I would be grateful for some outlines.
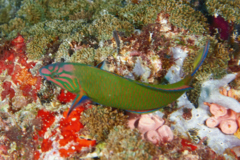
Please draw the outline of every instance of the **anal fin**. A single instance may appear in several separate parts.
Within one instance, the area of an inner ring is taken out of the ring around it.
[[[73,103],[70,108],[68,112],[67,117],[69,116],[74,109],[80,106],[87,101],[90,100],[88,96],[86,95],[84,91],[80,91],[80,92],[77,96],[73,102]]]

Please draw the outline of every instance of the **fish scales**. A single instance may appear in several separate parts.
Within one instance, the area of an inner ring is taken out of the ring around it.
[[[91,100],[107,106],[129,110],[140,110],[144,109],[146,110],[154,108],[158,108],[162,106],[166,105],[170,103],[174,100],[176,96],[179,96],[183,93],[181,92],[175,96],[170,96],[168,92],[166,92],[155,90],[150,90],[146,87],[140,85],[134,82],[106,71],[93,67],[86,65],[74,64],[75,69],[73,73],[74,76],[78,77],[78,81],[79,80],[84,91],[86,91],[87,95]],[[161,99],[165,96],[169,98],[166,99]],[[101,78],[97,77],[101,74]],[[116,83],[118,85],[112,85]],[[85,71],[87,68],[88,72]]]

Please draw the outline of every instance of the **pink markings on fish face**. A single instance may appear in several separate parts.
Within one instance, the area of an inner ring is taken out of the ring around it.
[[[70,72],[74,70],[74,66],[70,64],[65,64],[67,65],[64,65],[63,69],[68,72]]]
[[[52,72],[56,72],[58,70],[58,66],[57,64]]]
[[[49,69],[44,68],[42,70],[41,68],[41,73],[44,74],[51,74],[51,71],[47,70]]]
[[[67,77],[72,79],[75,78],[75,77],[69,74],[63,73],[59,75],[59,76],[63,77]]]
[[[53,66],[49,66],[48,69],[51,70],[53,69]]]
[[[74,88],[71,83],[67,80],[63,78],[57,78],[57,79],[62,81],[65,82],[70,85],[73,90]]]
[[[58,73],[61,73],[63,70],[62,66],[58,71]]]
[[[50,78],[51,77],[46,77],[47,80],[51,81],[56,84],[60,86],[60,87],[65,89],[65,87],[59,82],[54,79]]]

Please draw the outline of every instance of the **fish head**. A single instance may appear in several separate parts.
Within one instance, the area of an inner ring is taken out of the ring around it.
[[[69,63],[55,63],[42,67],[39,71],[40,75],[44,77],[47,80],[57,85],[58,86],[71,92],[75,92],[76,89],[80,87],[77,81],[76,80],[75,76],[73,76],[73,71],[75,70],[73,65]]]

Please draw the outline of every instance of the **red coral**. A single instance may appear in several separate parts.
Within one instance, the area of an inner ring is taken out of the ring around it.
[[[9,96],[10,94],[10,99],[14,97],[15,93],[13,89],[11,87],[11,82],[6,82],[8,81],[4,82],[2,86],[4,90],[2,91],[1,96],[2,100],[4,100],[8,94]]]
[[[68,118],[63,118],[60,122],[60,126],[61,134],[64,138],[59,141],[60,146],[64,146],[70,142],[73,141],[78,144],[76,144],[72,145],[66,149],[60,149],[60,155],[63,157],[67,157],[72,153],[81,151],[82,147],[86,147],[93,146],[95,145],[96,141],[88,140],[84,139],[80,139],[78,134],[77,133],[83,126],[80,122],[80,118],[81,112],[85,109],[82,107],[78,107],[72,112]],[[68,110],[67,112],[66,110],[63,114],[64,117],[67,117]]]
[[[48,139],[44,139],[42,143],[41,148],[42,152],[46,152],[51,149],[52,149],[52,141]]]
[[[195,146],[189,141],[185,139],[182,139],[181,143],[183,147],[183,150],[186,150],[193,151],[197,149],[197,146]]]
[[[34,100],[35,102],[37,99],[37,92],[40,88],[42,78],[39,76],[34,76],[30,73],[29,69],[33,68],[34,67],[36,63],[34,62],[27,62],[27,58],[25,53],[26,45],[24,42],[24,38],[20,35],[18,35],[18,37],[12,40],[10,44],[10,46],[6,46],[4,47],[0,56],[0,73],[1,73],[5,70],[7,70],[8,76],[9,74],[12,78],[13,83],[18,84],[19,87],[20,85],[20,90],[22,90],[24,96],[26,96],[30,101]],[[3,90],[2,94],[2,100],[6,99],[6,95],[10,94],[10,99],[13,98],[14,94],[14,90],[9,87],[9,81],[6,88],[3,83],[4,92]],[[18,58],[17,64],[15,64],[15,62]]]
[[[40,152],[39,151],[35,151],[34,154],[34,160],[38,160],[40,157]]]
[[[55,117],[53,113],[48,111],[40,110],[38,112],[37,118],[41,118],[41,119],[43,123],[42,122],[42,127],[40,131],[38,131],[39,136],[43,137],[48,128],[52,125],[55,120]]]
[[[66,103],[70,102],[76,98],[76,94],[75,94],[67,91],[65,94],[65,90],[61,89],[60,93],[57,98],[62,104],[66,104]]]
[[[52,145],[53,141],[51,140],[52,135],[56,137],[55,142],[56,140],[59,144],[59,150],[60,156],[64,157],[68,157],[72,154],[76,152],[80,152],[84,146],[85,147],[93,146],[97,143],[96,142],[95,140],[88,140],[79,138],[79,132],[83,127],[83,126],[80,122],[80,116],[82,112],[84,109],[84,107],[77,107],[71,114],[68,118],[66,118],[68,111],[65,111],[63,114],[64,118],[61,119],[59,123],[59,127],[56,128],[52,130],[49,137],[48,138],[44,138],[40,145],[41,145],[41,148],[42,152],[46,152],[52,149]],[[54,113],[41,110],[39,110],[38,113],[37,117],[41,118],[43,122],[42,128],[38,132],[39,137],[35,136],[35,140],[37,140],[44,137],[44,135],[49,127],[51,127],[55,119]],[[59,131],[60,129],[60,132],[56,132]]]

